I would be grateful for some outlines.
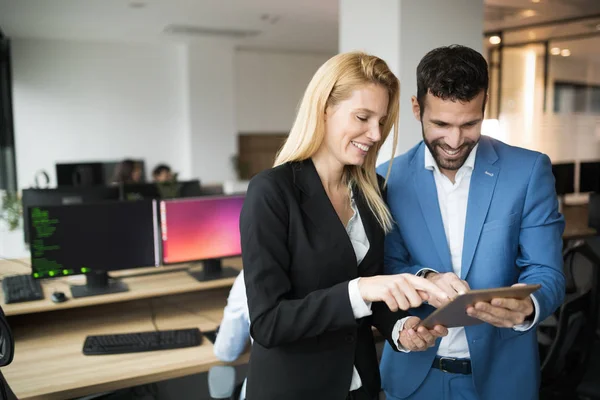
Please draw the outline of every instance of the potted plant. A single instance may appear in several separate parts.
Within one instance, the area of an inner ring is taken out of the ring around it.
[[[230,158],[230,159],[238,181],[242,181],[248,179],[249,179],[249,166],[247,162],[242,162],[240,159],[239,155],[235,154]]]
[[[14,231],[20,228],[23,214],[22,203],[19,195],[15,192],[3,191],[2,193],[0,206],[0,220],[4,222],[8,228],[9,231]]]
[[[22,219],[23,211],[20,196],[15,192],[0,191],[0,257],[15,258],[27,257],[27,251],[24,245],[22,227]]]

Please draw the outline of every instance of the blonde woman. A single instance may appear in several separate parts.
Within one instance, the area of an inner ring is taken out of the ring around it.
[[[247,400],[316,400],[375,399],[380,391],[380,379],[371,325],[375,326],[399,351],[423,350],[433,345],[438,337],[446,335],[447,331],[441,327],[429,331],[422,327],[413,329],[420,320],[414,316],[400,326],[399,320],[408,315],[403,310],[418,306],[432,296],[443,301],[448,298],[440,289],[424,279],[408,274],[382,276],[384,235],[391,229],[393,222],[382,196],[383,180],[375,174],[377,152],[393,127],[394,147],[397,140],[399,82],[383,60],[363,53],[353,52],[334,56],[318,70],[307,88],[289,137],[277,156],[274,168],[259,174],[251,181],[240,220],[244,272],[253,340],[246,396]]]

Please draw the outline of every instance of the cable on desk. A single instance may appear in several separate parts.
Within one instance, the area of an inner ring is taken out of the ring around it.
[[[157,332],[160,331],[156,323],[156,314],[152,298],[149,302],[150,306],[151,314],[151,320],[154,327]]]

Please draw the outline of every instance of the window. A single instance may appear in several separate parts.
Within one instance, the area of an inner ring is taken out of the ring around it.
[[[585,113],[600,114],[600,86],[590,85],[585,84],[556,81],[554,84],[554,113]]]

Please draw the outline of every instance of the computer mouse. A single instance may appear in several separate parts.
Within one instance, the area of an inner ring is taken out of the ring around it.
[[[54,292],[51,296],[51,300],[55,303],[60,303],[64,302],[68,300],[66,296],[63,292]]]

